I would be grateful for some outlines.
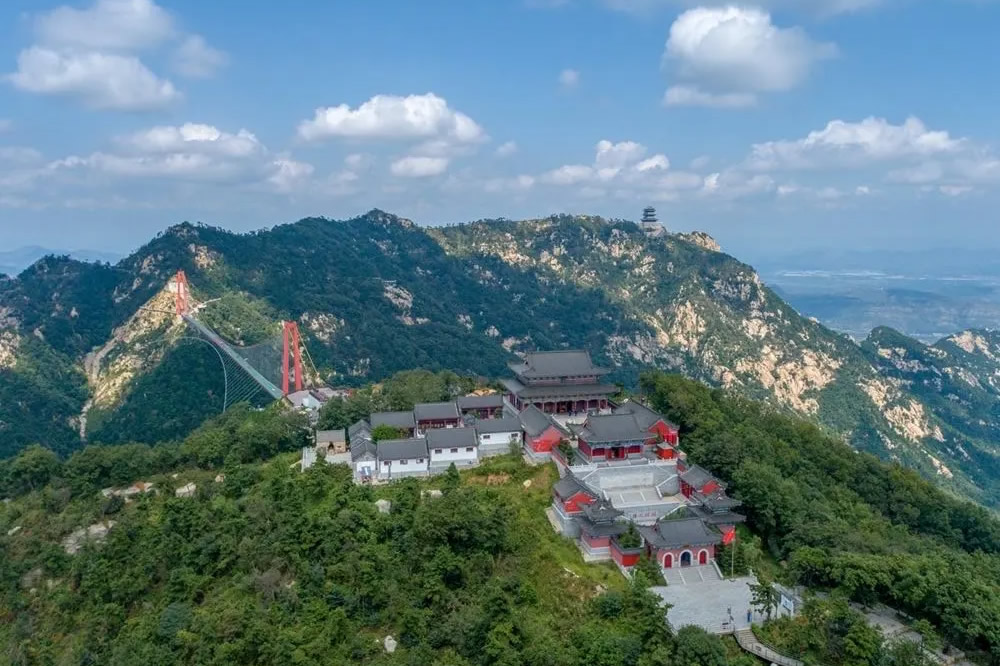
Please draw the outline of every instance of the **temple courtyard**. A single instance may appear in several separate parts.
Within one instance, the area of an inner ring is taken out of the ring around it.
[[[753,576],[722,580],[714,564],[709,565],[678,568],[664,570],[668,585],[649,588],[671,605],[667,615],[668,622],[676,630],[683,626],[696,625],[713,634],[729,633],[750,627],[747,614],[751,607],[751,592],[748,584],[756,584],[757,580]],[[753,616],[754,621],[760,620]]]

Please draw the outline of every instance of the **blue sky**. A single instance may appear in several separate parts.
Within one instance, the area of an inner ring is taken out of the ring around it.
[[[579,0],[299,2],[293,11],[270,2],[197,2],[193,0],[95,0],[62,4],[32,0],[0,6],[0,250],[36,242],[51,247],[129,250],[172,223],[187,219],[245,231],[314,215],[345,218],[378,206],[428,225],[502,216],[516,218],[571,211],[635,219],[644,205],[654,204],[670,228],[708,230],[729,250],[747,260],[810,248],[906,249],[1000,247],[995,211],[1000,200],[1000,91],[993,63],[1000,60],[1000,2],[965,0],[762,0],[757,5],[667,0]]]

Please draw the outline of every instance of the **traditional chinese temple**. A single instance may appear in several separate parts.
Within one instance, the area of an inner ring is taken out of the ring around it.
[[[508,402],[520,411],[532,404],[545,414],[572,414],[585,413],[591,410],[606,411],[611,409],[610,397],[618,391],[617,387],[602,380],[611,370],[594,365],[588,352],[577,350],[548,352],[534,352],[526,354],[523,360],[508,364],[516,378],[503,381]]]

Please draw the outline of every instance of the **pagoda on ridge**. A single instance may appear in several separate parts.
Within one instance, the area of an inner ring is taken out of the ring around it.
[[[647,236],[652,237],[657,237],[662,235],[666,232],[664,226],[658,222],[655,208],[651,207],[646,207],[643,212],[643,216],[640,223],[640,227]]]

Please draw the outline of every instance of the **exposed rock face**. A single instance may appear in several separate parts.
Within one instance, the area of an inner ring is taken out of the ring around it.
[[[103,346],[86,357],[84,364],[92,390],[93,405],[104,408],[112,407],[119,401],[132,379],[155,365],[183,326],[173,312],[175,298],[170,288],[164,288],[115,331],[111,339]]]
[[[718,242],[707,233],[699,231],[694,231],[686,234],[678,234],[677,237],[683,240],[687,241],[712,252],[721,252],[722,250]]]
[[[0,369],[13,369],[17,361],[17,356],[20,340],[19,336],[13,331],[0,331]]]

